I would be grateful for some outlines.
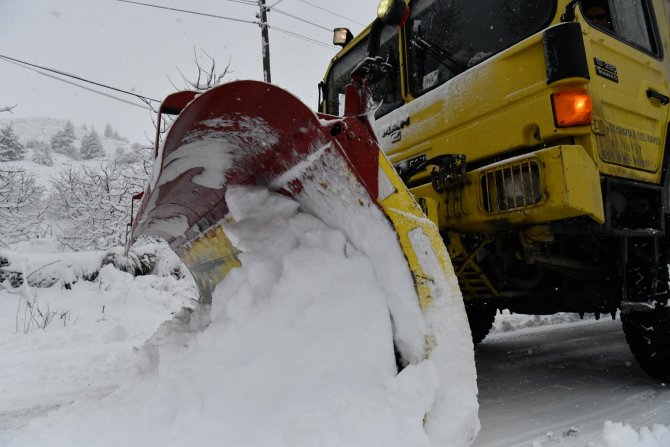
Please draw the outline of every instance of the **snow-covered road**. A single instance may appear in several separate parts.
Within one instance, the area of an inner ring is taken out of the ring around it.
[[[473,447],[556,446],[587,447],[602,438],[603,424],[608,420],[628,423],[634,428],[670,423],[670,387],[651,379],[638,367],[628,349],[619,321],[612,321],[609,317],[600,321],[588,321],[527,329],[490,335],[478,348],[476,354],[482,429]]]

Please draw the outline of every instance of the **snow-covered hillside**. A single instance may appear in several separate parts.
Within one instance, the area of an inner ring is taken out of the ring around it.
[[[5,114],[3,118],[0,118],[0,128],[4,128],[11,125],[15,132],[23,143],[31,140],[35,140],[49,142],[52,137],[65,126],[67,120],[47,117],[17,118],[13,118],[9,115]],[[80,139],[85,130],[80,126],[75,126],[75,133]]]
[[[147,145],[148,141],[138,143],[130,141],[117,133],[112,137],[105,135],[104,129],[96,129],[106,155],[87,160],[77,159],[58,153],[53,153],[53,166],[45,166],[33,162],[34,150],[31,146],[36,142],[40,142],[50,146],[52,139],[58,132],[62,131],[68,122],[68,120],[45,117],[23,118],[13,118],[1,117],[0,122],[0,130],[10,126],[21,142],[26,148],[26,153],[23,159],[15,162],[0,162],[0,168],[9,164],[34,172],[40,183],[46,185],[49,177],[53,175],[60,168],[73,165],[98,166],[102,161],[123,157],[124,154],[131,154],[140,144]],[[94,128],[90,125],[73,123],[75,139],[73,143],[75,148],[80,148],[83,138]]]
[[[5,114],[0,120],[0,129],[11,125],[15,132],[23,143],[33,140],[48,142],[56,133],[64,128],[68,120],[48,117],[14,118]],[[116,138],[108,137],[104,135],[104,129],[97,129],[97,131],[100,135],[106,150],[108,154],[112,154],[117,147],[129,147],[131,143],[128,139],[117,133]],[[75,133],[75,137],[79,140],[94,127],[85,123],[79,124],[73,123]],[[109,125],[113,128],[113,123]],[[139,142],[144,144],[147,142]]]
[[[59,240],[63,247],[76,250],[103,249],[122,243],[125,237],[125,225],[130,221],[131,196],[143,190],[154,157],[150,147],[130,142],[121,136],[109,125],[102,131],[83,125],[77,127],[68,121],[49,118],[6,119],[0,120],[0,203],[0,246],[8,246],[14,242],[38,238],[53,238]]]

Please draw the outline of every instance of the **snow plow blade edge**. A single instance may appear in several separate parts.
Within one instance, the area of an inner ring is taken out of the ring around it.
[[[356,247],[371,257],[382,276],[403,274],[400,270],[409,268],[420,310],[425,312],[429,309],[440,281],[457,284],[451,263],[437,227],[426,217],[378,146],[374,135],[365,119],[357,116],[334,117],[314,114],[299,100],[281,88],[257,81],[236,81],[215,88],[195,97],[181,112],[173,124],[157,156],[153,179],[147,187],[132,227],[130,244],[141,235],[152,235],[166,240],[190,270],[199,288],[201,302],[210,303],[213,289],[231,269],[239,266],[238,252],[225,233],[225,219],[230,219],[225,194],[229,185],[261,185],[294,198],[304,210],[316,216],[330,226],[342,230]],[[405,265],[394,266],[385,259],[385,250],[370,241],[378,237],[384,226],[391,228]],[[429,336],[425,341],[428,354],[431,342]],[[373,231],[369,230],[372,221],[378,227]]]

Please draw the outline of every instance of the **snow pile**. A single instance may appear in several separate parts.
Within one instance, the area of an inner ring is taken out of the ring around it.
[[[620,423],[614,423],[606,420],[603,431],[603,438],[606,443],[604,447],[670,447],[670,428],[659,424],[654,425],[651,429],[643,426],[638,433],[633,428],[626,424]]]
[[[50,253],[42,251],[37,257],[32,250],[36,246],[40,247],[44,246],[41,240],[35,240],[36,244],[31,244],[27,242],[11,251],[0,249],[0,257],[9,261],[9,265],[2,269],[6,272],[14,272],[19,273],[28,280],[28,284],[37,284],[43,286],[49,286],[57,283],[61,285],[69,285],[81,279],[94,277],[100,269],[102,260],[106,253],[99,251],[86,251],[65,253],[55,250]]]
[[[75,400],[98,399],[115,390],[123,374],[137,362],[132,347],[139,345],[151,335],[159,325],[182,307],[187,299],[195,297],[196,293],[192,280],[178,280],[171,276],[159,277],[153,275],[136,277],[107,265],[101,269],[95,282],[79,281],[66,290],[57,285],[49,288],[35,288],[24,285],[19,288],[0,287],[0,372],[0,446],[5,447],[13,444],[9,440],[30,420]],[[82,259],[73,253],[59,253],[64,265],[77,265]],[[43,255],[35,252],[32,264],[37,264]],[[39,430],[42,422],[36,422],[32,430]],[[22,445],[35,446],[32,442],[24,441]],[[40,445],[52,445],[48,439]],[[25,251],[21,255],[29,257]]]
[[[392,330],[386,294],[378,282],[370,259],[354,249],[340,231],[329,229],[317,219],[298,212],[298,205],[284,196],[270,195],[266,190],[236,191],[231,187],[228,198],[236,223],[225,230],[242,252],[243,267],[235,270],[215,289],[210,317],[203,312],[169,322],[143,349],[137,372],[124,379],[119,389],[103,400],[82,401],[34,421],[13,441],[12,446],[106,446],[135,445],[168,447],[188,445],[267,446],[431,446],[424,428],[424,417],[434,403],[439,385],[435,364],[426,360],[396,372]],[[477,428],[460,426],[450,433],[451,439],[467,439]],[[450,385],[462,393],[474,392],[468,384],[454,383]],[[452,404],[451,412],[470,411],[459,407]]]
[[[506,310],[498,314],[491,329],[490,334],[509,332],[530,328],[543,327],[551,325],[559,325],[579,322],[584,321],[592,322],[596,320],[593,314],[585,314],[583,319],[576,313],[558,313],[550,315],[535,315],[513,314]],[[609,314],[601,317],[603,318],[609,318]]]

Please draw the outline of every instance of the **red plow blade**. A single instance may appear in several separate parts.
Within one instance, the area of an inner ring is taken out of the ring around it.
[[[259,185],[294,196],[302,192],[306,179],[327,188],[334,180],[331,174],[321,174],[313,167],[327,163],[341,164],[339,176],[357,186],[362,184],[367,191],[361,200],[369,201],[377,198],[379,149],[365,122],[353,117],[335,120],[331,117],[319,117],[290,93],[272,85],[254,81],[238,81],[220,86],[196,97],[184,108],[170,129],[163,146],[158,152],[152,180],[148,186],[132,227],[130,243],[142,235],[152,235],[166,240],[192,271],[206,301],[220,275],[210,278],[198,278],[199,270],[211,277],[212,263],[234,263],[234,248],[218,247],[213,253],[190,260],[191,247],[228,215],[225,193],[229,185]],[[229,245],[225,239],[221,244]]]

